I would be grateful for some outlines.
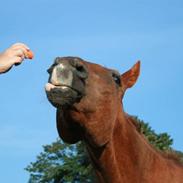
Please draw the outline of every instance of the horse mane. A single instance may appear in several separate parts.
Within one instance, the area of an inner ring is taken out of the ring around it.
[[[180,166],[183,166],[183,155],[182,153],[171,148],[167,150],[161,150],[159,149],[150,142],[144,134],[142,129],[142,125],[144,122],[140,120],[135,116],[132,116],[128,114],[126,114],[127,117],[129,122],[135,127],[136,131],[146,139],[155,151],[162,155],[163,157],[169,160],[172,160],[173,161]]]

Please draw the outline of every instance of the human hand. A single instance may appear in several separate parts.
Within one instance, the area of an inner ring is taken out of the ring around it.
[[[0,73],[4,73],[8,71],[12,68],[13,65],[17,65],[21,64],[24,59],[31,59],[33,58],[33,54],[27,46],[28,45],[26,45],[22,43],[18,43],[14,44],[3,52],[1,53],[0,54]]]

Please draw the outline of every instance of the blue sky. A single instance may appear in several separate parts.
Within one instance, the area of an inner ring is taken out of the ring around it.
[[[156,132],[168,132],[174,140],[174,148],[183,151],[183,99],[182,95],[183,91],[183,53],[182,49],[183,37],[183,1],[179,0],[169,1],[171,0],[155,0],[151,1],[143,0],[127,0],[129,1],[118,0],[114,1],[110,0],[94,0],[90,1],[82,0],[54,0],[50,1],[46,0],[34,0],[30,1],[16,0],[13,1],[7,0],[1,3],[0,20],[1,24],[0,33],[0,51],[2,51],[15,42],[24,42],[35,52],[35,59],[31,61],[25,61],[21,66],[17,67],[4,75],[0,75],[1,84],[0,101],[0,181],[6,183],[24,183],[28,181],[28,174],[23,170],[31,161],[35,161],[36,157],[42,150],[42,145],[51,143],[58,137],[55,125],[55,109],[48,103],[44,90],[44,86],[47,81],[48,75],[45,71],[53,61],[56,56],[78,56],[90,61],[118,70],[122,73],[128,69],[140,58],[142,64],[140,77],[136,85],[126,93],[124,100],[124,106],[126,111],[131,114],[139,116],[139,118],[149,123]]]

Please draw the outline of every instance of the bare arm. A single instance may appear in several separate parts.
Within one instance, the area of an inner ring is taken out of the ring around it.
[[[0,54],[0,73],[4,73],[8,71],[12,68],[13,65],[17,65],[21,64],[24,59],[27,58],[28,58],[27,53],[30,49],[25,44],[21,43],[17,43],[15,44],[14,44],[3,52],[1,53]]]

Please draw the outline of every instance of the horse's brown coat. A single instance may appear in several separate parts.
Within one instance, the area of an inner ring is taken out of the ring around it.
[[[99,65],[88,63],[89,62],[80,61],[87,69],[89,74],[85,84],[86,93],[84,97],[70,108],[57,108],[57,126],[60,137],[65,141],[70,143],[74,143],[80,140],[84,140],[98,178],[98,182],[103,183],[183,183],[183,167],[172,160],[164,157],[154,149],[136,129],[133,123],[133,119],[124,112],[123,106],[121,101],[126,90],[134,85],[140,73],[140,62],[138,62],[127,72],[121,75],[121,84],[116,84],[111,73],[112,71]]]

